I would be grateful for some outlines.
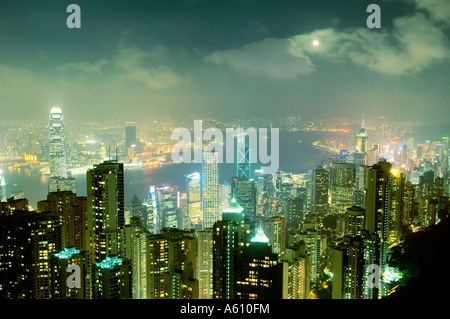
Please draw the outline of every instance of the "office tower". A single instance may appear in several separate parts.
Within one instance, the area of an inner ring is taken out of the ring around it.
[[[306,252],[304,242],[287,248],[282,260],[287,266],[287,280],[283,280],[287,283],[287,299],[309,299],[310,287],[310,256]]]
[[[326,169],[318,168],[313,170],[312,181],[312,189],[311,194],[312,210],[313,214],[318,215],[324,217],[328,214],[328,193],[329,177],[329,173]]]
[[[286,222],[286,228],[290,231],[294,231],[298,230],[303,219],[304,219],[305,213],[304,209],[305,205],[305,200],[304,196],[300,195],[293,198],[287,199],[285,203],[284,215]]]
[[[130,299],[132,295],[131,292],[131,265],[128,260],[120,258],[117,256],[108,256],[100,262],[94,263],[93,274],[93,299]]]
[[[77,197],[72,191],[60,191],[47,194],[47,200],[39,201],[38,203],[38,212],[46,212],[44,211],[52,212],[58,216],[61,229],[61,243],[62,247],[70,247],[83,248],[85,243],[85,228],[87,212],[87,202],[86,197]]]
[[[213,226],[216,221],[220,219],[219,203],[219,199],[218,158],[218,153],[208,152],[203,152],[202,173],[202,200],[203,222],[203,229],[210,228]]]
[[[200,173],[195,172],[190,174],[186,177],[187,189],[187,213],[193,225],[197,225],[201,228],[202,219],[201,194],[202,196],[201,187]]]
[[[65,133],[64,120],[62,112],[59,107],[52,107],[49,117],[49,133],[50,159],[50,177],[61,177],[65,178],[67,175],[66,150],[65,139]]]
[[[278,172],[276,178],[276,215],[280,215],[284,213],[285,208],[287,201],[293,198],[294,194],[294,186],[293,181],[292,174],[283,172]]]
[[[319,230],[310,229],[312,230],[308,230],[300,232],[297,237],[300,242],[303,241],[305,245],[305,249],[306,253],[310,256],[310,283],[316,283],[319,277],[320,273],[320,265],[322,245],[321,244],[321,234]]]
[[[236,200],[241,206],[244,210],[244,216],[251,221],[256,221],[256,190],[254,184],[254,180],[246,177],[233,177],[231,184],[231,197],[236,199]]]
[[[31,227],[32,213],[24,210],[15,210],[14,213],[9,213],[4,209],[0,214],[0,299],[28,299],[32,297],[32,278],[31,274],[32,256],[32,248],[30,240],[31,236]]]
[[[269,240],[272,250],[272,252],[276,254],[280,257],[284,254],[285,249],[286,245],[286,220],[284,216],[273,216],[264,219],[263,229]]]
[[[85,299],[85,285],[84,281],[85,275],[85,255],[84,251],[73,247],[68,248],[65,248],[61,251],[57,253],[53,253],[50,257],[50,265],[51,299]],[[72,272],[75,278],[72,281],[72,287],[68,286],[67,281]],[[79,267],[74,271],[68,267],[72,267],[74,265]],[[76,272],[78,272],[78,278]]]
[[[0,202],[5,202],[7,201],[6,188],[6,183],[4,175],[3,177],[3,172],[0,168]]]
[[[284,264],[278,262],[278,255],[272,252],[267,236],[264,233],[263,229],[259,228],[256,232],[255,236],[250,240],[250,244],[244,248],[243,253],[238,256],[238,262],[235,269],[236,274],[235,293],[235,298],[244,299],[281,299],[287,295],[283,295],[283,268]]]
[[[364,124],[362,124],[361,128],[357,134],[357,142],[356,151],[359,153],[367,153],[368,149],[368,138],[366,130],[364,126]]]
[[[137,144],[136,131],[136,127],[135,122],[126,122],[125,129],[125,146],[126,150],[127,150],[132,147],[135,147]]]
[[[244,248],[249,243],[250,231],[250,224],[244,220],[243,209],[233,197],[229,206],[222,214],[222,220],[215,222],[213,229],[213,299],[228,299],[237,298],[235,289],[237,265],[238,259]]]
[[[237,156],[236,167],[236,176],[239,178],[247,179],[247,180],[251,178],[251,170],[250,153],[251,151],[249,145],[246,141],[246,133],[241,133],[243,134],[238,134],[236,138],[237,140],[236,146],[237,150],[236,152]]]
[[[131,225],[127,225],[123,228],[122,235],[121,256],[122,256],[131,262],[132,272],[132,299],[148,299],[149,295],[148,288],[149,277],[147,272],[148,260],[147,252],[148,242],[147,236],[150,234],[142,225],[140,217],[131,217]]]
[[[330,181],[331,195],[331,207],[334,213],[344,214],[347,207],[351,207],[353,202],[353,193],[355,186],[356,181],[355,176],[356,165],[349,163],[331,163]]]
[[[255,171],[254,177],[255,181],[256,195],[256,199],[257,215],[266,217],[270,216],[275,215],[273,207],[273,203],[275,202],[276,194],[276,189],[274,181],[273,174],[261,174],[261,171]]]
[[[199,283],[199,299],[213,299],[213,230],[211,228],[203,230],[196,232],[198,245],[197,276]]]
[[[365,224],[364,220],[365,216],[365,211],[363,208],[356,206],[351,207],[347,208],[344,220],[344,236],[355,237],[361,235],[361,233],[365,228]]]
[[[375,260],[377,241],[377,235],[368,235],[368,232],[363,232],[362,236],[352,237],[344,236],[341,242],[337,246],[333,248],[333,276],[332,299],[377,299],[378,295],[378,288],[368,286],[369,277],[372,273],[369,266],[375,264]]]
[[[92,169],[88,170],[86,175],[87,181],[87,215],[86,240],[85,250],[87,251],[87,269],[91,269],[93,263],[104,261],[107,256],[115,256],[119,254],[120,250],[120,235],[124,225],[124,187],[123,164],[112,161],[106,161],[96,165]],[[86,283],[89,292],[92,287],[92,275],[88,271]]]
[[[72,178],[68,178],[67,173],[66,145],[65,140],[65,130],[63,114],[59,107],[53,107],[50,112],[49,119],[49,160],[50,168],[49,189],[50,193],[59,190],[71,190],[75,192],[75,180]]]
[[[182,229],[182,213],[180,205],[180,193],[177,186],[169,187],[171,186],[164,186],[162,187],[156,187],[157,212],[159,219],[159,224],[157,227],[158,229],[167,228],[173,228]]]
[[[151,234],[155,234],[159,233],[159,220],[157,200],[156,185],[149,185],[149,193],[147,201],[144,204],[145,208],[146,208],[143,220],[143,224],[144,228],[148,230]]]
[[[51,277],[50,258],[52,254],[62,250],[61,241],[61,227],[59,222],[59,218],[56,214],[49,212],[43,212],[41,213],[33,214],[31,224],[31,235],[30,239],[32,250],[32,262],[31,266],[32,286],[32,299],[50,299],[53,292],[51,288]]]

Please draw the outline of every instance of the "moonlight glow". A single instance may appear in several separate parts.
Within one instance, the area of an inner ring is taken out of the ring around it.
[[[318,46],[319,45],[319,41],[318,40],[314,40],[313,43],[314,46]]]

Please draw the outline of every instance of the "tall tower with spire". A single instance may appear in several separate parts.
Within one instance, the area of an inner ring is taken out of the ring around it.
[[[358,153],[367,153],[368,149],[368,137],[367,132],[364,126],[364,123],[362,123],[361,128],[358,133],[357,136],[357,144],[356,149]]]
[[[65,128],[63,115],[61,109],[58,107],[53,107],[50,112],[49,119],[49,163],[50,169],[49,192],[62,191],[69,190],[75,192],[75,180],[72,178],[68,178],[67,173],[66,145],[65,140]]]

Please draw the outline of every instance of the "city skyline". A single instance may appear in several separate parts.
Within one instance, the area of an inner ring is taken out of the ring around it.
[[[225,314],[230,305],[234,314],[266,313],[280,299],[406,299],[439,296],[449,280],[435,275],[444,265],[450,239],[450,129],[449,107],[450,47],[450,0],[320,0],[237,0],[61,1],[1,0],[0,5],[0,121],[0,299],[184,299],[188,303],[168,305],[167,314]],[[234,300],[221,307],[221,299]],[[217,300],[198,304],[197,299]],[[245,303],[250,298],[261,303]]]
[[[80,120],[87,112],[92,119],[112,119],[126,115],[132,121],[139,119],[141,114],[179,118],[194,114],[257,114],[271,116],[275,107],[281,114],[301,115],[307,118],[355,115],[360,118],[385,117],[438,124],[449,122],[443,115],[447,109],[448,93],[447,89],[450,51],[448,44],[450,11],[447,1],[377,1],[381,9],[381,29],[368,29],[366,25],[368,1],[322,1],[318,4],[307,1],[285,1],[278,3],[267,1],[161,1],[131,2],[77,1],[81,9],[81,29],[69,29],[66,25],[68,1],[23,2],[5,1],[0,2],[0,39],[7,44],[0,48],[0,72],[3,119],[14,119],[17,111],[32,119],[52,105],[60,105],[67,117]]]

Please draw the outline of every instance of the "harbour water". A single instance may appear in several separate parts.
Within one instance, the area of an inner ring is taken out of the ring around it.
[[[125,184],[125,205],[128,205],[135,194],[142,201],[147,199],[149,185],[178,185],[181,191],[185,191],[186,181],[185,177],[189,174],[195,172],[201,172],[201,164],[169,164],[157,168],[139,167],[126,169],[124,174]],[[313,147],[312,143],[333,133],[313,132],[280,133],[279,164],[279,170],[296,173],[304,173],[316,167],[323,160],[327,158],[329,154]],[[38,201],[46,199],[48,191],[48,176],[41,175],[38,170],[23,169],[17,170],[9,170],[5,167],[0,167],[3,170],[6,181],[6,189],[8,197],[13,192],[23,192],[32,207],[36,209]],[[219,183],[230,183],[230,178],[236,174],[236,164],[219,164]],[[72,176],[76,178],[76,192],[78,196],[86,196],[86,178],[84,173]],[[260,168],[258,164],[254,164],[251,170]]]

